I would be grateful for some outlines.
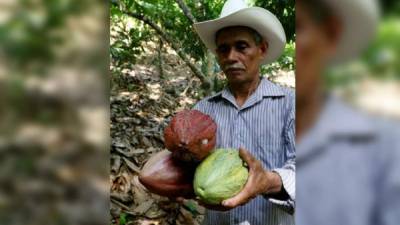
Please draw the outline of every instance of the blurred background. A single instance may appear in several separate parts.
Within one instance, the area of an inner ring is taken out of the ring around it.
[[[356,106],[372,114],[382,116],[400,119],[400,41],[400,2],[391,0],[380,0],[381,12],[380,20],[375,38],[359,57],[346,63],[332,67],[327,73],[325,77],[325,81],[326,87]]]
[[[55,1],[30,0],[22,1],[4,0],[0,2],[0,224],[106,224],[108,220],[109,197],[109,161],[108,148],[109,144],[108,63],[108,5],[103,1],[88,0],[82,1],[71,0]]]
[[[297,52],[296,83],[296,224],[301,225],[337,224],[366,225],[396,225],[400,223],[400,168],[398,162],[400,158],[399,132],[400,128],[400,41],[400,1],[348,0],[296,0],[296,46]]]

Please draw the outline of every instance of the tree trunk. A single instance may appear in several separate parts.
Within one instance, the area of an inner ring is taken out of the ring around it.
[[[157,51],[158,51],[158,61],[157,59],[158,63],[159,75],[161,79],[164,79],[163,64],[162,58],[162,54],[163,42],[161,38],[159,40],[159,47]]]
[[[191,70],[194,74],[195,76],[199,78],[202,83],[202,88],[209,91],[212,85],[210,80],[190,61],[190,57],[187,55],[182,51],[180,46],[177,41],[176,41],[172,38],[166,33],[156,24],[148,18],[145,16],[141,14],[128,12],[122,12],[125,14],[132,17],[142,21],[146,24],[153,28],[160,36],[160,37],[172,47]]]
[[[207,69],[206,74],[209,78],[210,77],[214,74],[214,59],[215,61],[213,53],[209,50],[207,50]]]
[[[213,80],[215,79],[214,68],[214,60],[215,60],[214,56],[210,50],[209,49],[205,49],[206,52],[205,61],[203,61],[202,70],[211,82],[210,90],[213,90],[214,83]],[[197,22],[196,18],[195,18],[191,12],[190,8],[185,4],[183,0],[175,0],[183,12],[184,14],[189,20],[192,24]],[[200,7],[203,14],[205,13],[205,10],[202,1],[197,0],[194,2],[195,6]]]
[[[184,0],[175,0],[183,12],[186,17],[190,20],[192,24],[196,23],[197,21],[193,15],[190,10],[187,6],[183,1]]]

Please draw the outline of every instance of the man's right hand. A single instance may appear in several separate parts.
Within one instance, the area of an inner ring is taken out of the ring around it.
[[[206,208],[211,210],[222,211],[228,211],[232,209],[231,207],[226,207],[220,204],[221,205],[212,205],[204,203],[199,200],[197,200],[198,204]]]

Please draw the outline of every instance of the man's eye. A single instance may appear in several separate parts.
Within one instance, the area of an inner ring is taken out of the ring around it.
[[[236,45],[236,49],[240,51],[242,51],[246,49],[247,47],[247,45],[243,44],[238,44],[240,45]]]
[[[229,48],[226,46],[220,46],[217,48],[217,52],[220,53],[225,53],[229,51]]]

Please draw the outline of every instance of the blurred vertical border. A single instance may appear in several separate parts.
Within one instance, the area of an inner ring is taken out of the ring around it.
[[[107,1],[83,0],[85,1],[71,0],[54,1],[34,0],[17,1],[5,0],[0,2],[0,224],[108,224],[109,193],[108,174],[109,159],[108,154],[109,130],[108,75],[109,47],[108,5]]]

